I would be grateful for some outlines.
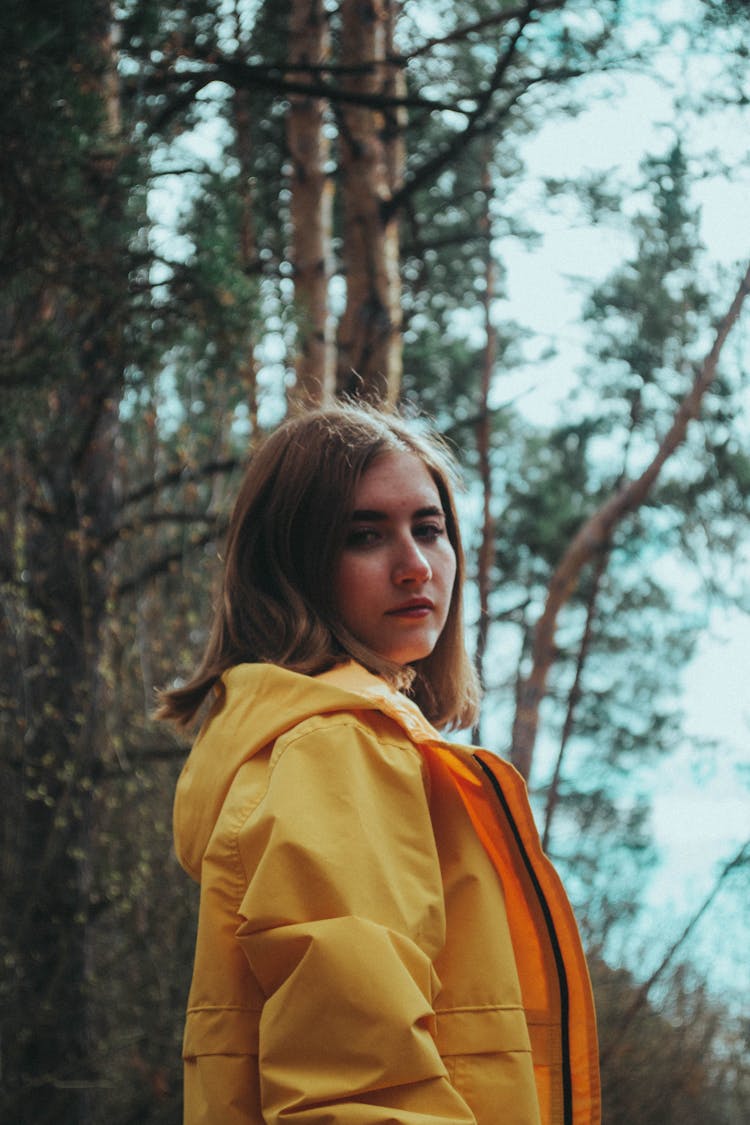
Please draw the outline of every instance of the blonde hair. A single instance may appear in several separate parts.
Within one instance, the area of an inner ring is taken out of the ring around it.
[[[462,603],[465,567],[454,499],[455,464],[438,436],[417,431],[398,416],[367,407],[342,404],[289,419],[261,443],[251,458],[232,513],[226,546],[222,593],[207,646],[198,669],[184,686],[160,693],[157,717],[187,727],[195,718],[205,698],[227,668],[246,662],[271,663],[312,676],[350,658],[411,694],[430,721],[439,726],[466,727],[475,720],[479,695],[476,676],[465,648]],[[434,479],[445,514],[447,535],[456,555],[457,571],[446,624],[431,654],[406,668],[386,660],[353,636],[338,617],[331,577],[344,544],[358,482],[377,457],[391,451],[408,451],[420,459]]]

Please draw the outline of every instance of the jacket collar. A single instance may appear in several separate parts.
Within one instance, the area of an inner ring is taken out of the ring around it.
[[[364,698],[399,724],[412,740],[420,744],[432,744],[445,742],[440,734],[428,721],[414,702],[391,686],[382,678],[370,672],[361,665],[352,660],[316,676],[315,680]]]

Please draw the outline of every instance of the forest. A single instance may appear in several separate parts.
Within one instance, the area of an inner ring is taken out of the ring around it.
[[[176,1125],[181,1119],[181,1036],[195,933],[197,894],[171,850],[171,795],[190,742],[152,720],[156,691],[190,674],[205,643],[231,501],[254,443],[290,413],[340,396],[388,404],[431,421],[454,449],[466,480],[461,502],[469,548],[468,628],[485,700],[477,729],[461,734],[508,758],[527,780],[544,846],[564,876],[581,923],[597,997],[605,1125],[740,1125],[750,1120],[750,1021],[746,1007],[750,837],[720,858],[712,885],[666,928],[657,926],[645,892],[658,859],[652,808],[672,762],[687,753],[705,777],[728,752],[721,738],[698,738],[686,725],[682,681],[716,613],[750,613],[750,438],[748,144],[722,146],[723,136],[750,137],[750,2],[743,0],[97,0],[5,0],[0,13],[0,862],[0,1118],[18,1125]],[[514,309],[511,262],[540,246],[547,220],[594,232],[615,254],[606,272],[576,266],[580,347],[551,418],[527,409],[528,387],[547,388],[566,361],[565,333],[540,333]],[[635,171],[571,160],[564,176],[535,174],[524,156],[533,137],[580,120],[597,104],[615,109],[634,83],[647,81],[672,107]],[[717,181],[745,192],[745,212],[724,217],[735,238],[732,262],[713,257],[703,229],[702,191]],[[739,793],[750,787],[747,754],[734,773]],[[719,987],[707,944],[723,963]]]

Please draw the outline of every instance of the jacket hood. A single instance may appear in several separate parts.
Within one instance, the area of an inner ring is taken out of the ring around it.
[[[178,861],[193,878],[199,881],[203,857],[233,779],[243,764],[269,743],[312,715],[344,711],[379,710],[395,720],[418,745],[443,742],[440,735],[427,721],[413,702],[359,665],[349,662],[313,678],[269,664],[240,664],[222,674],[223,697],[205,721],[178,780],[174,808],[174,838]]]

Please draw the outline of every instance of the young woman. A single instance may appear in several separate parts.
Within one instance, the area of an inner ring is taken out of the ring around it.
[[[186,1125],[587,1125],[600,1121],[596,1038],[589,982],[573,915],[555,872],[541,852],[522,780],[495,755],[446,742],[436,728],[468,726],[475,715],[478,691],[464,645],[461,603],[464,565],[452,489],[452,466],[440,444],[389,415],[345,405],[304,415],[283,425],[254,453],[231,518],[223,591],[202,665],[188,684],[162,696],[160,716],[188,726],[205,700],[211,707],[177,786],[174,833],[180,862],[202,884],[196,955],[184,1032]]]

